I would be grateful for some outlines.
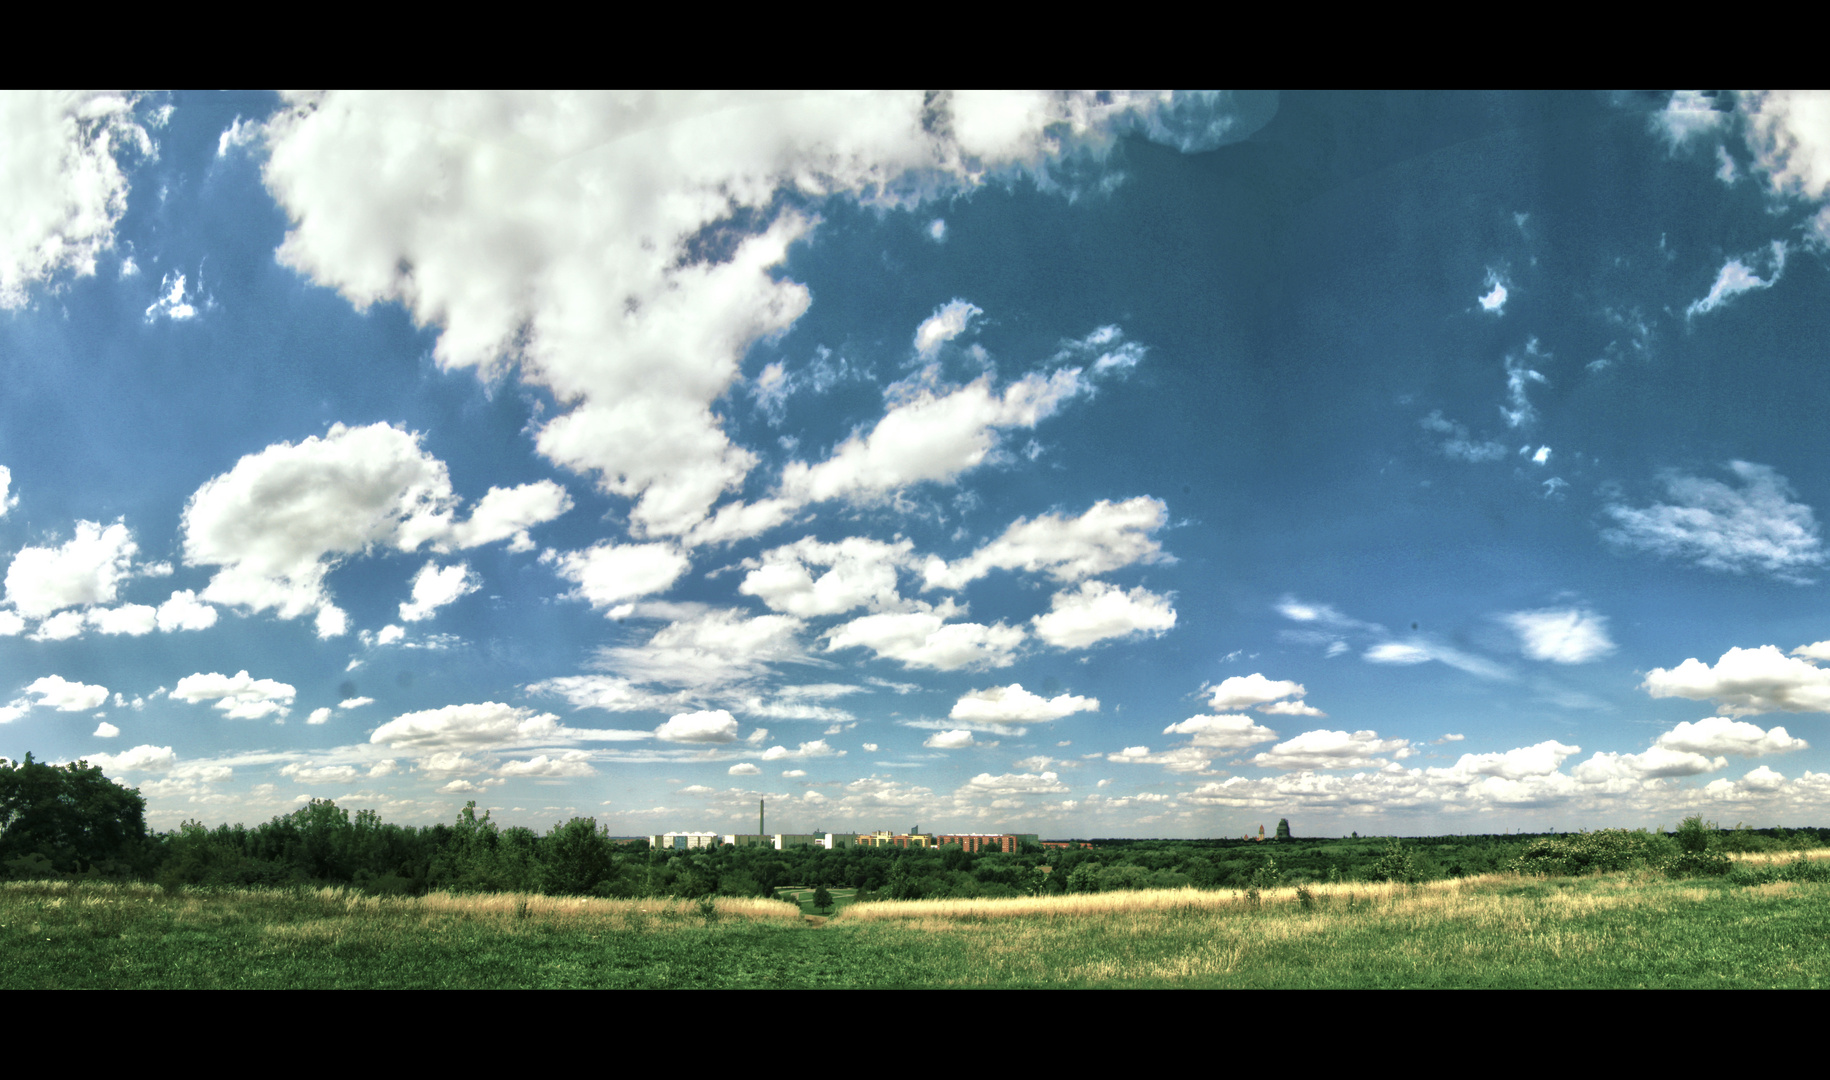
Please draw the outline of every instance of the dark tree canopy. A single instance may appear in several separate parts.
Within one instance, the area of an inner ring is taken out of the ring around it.
[[[136,791],[109,780],[98,767],[81,760],[57,767],[37,761],[28,753],[20,763],[0,758],[0,866],[24,860],[40,866],[47,861],[56,872],[124,871],[146,842],[145,799]]]

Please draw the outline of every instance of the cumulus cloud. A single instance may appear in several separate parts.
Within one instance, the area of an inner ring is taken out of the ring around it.
[[[560,726],[555,715],[493,702],[461,704],[403,714],[377,728],[371,735],[370,743],[405,750],[473,749],[569,739],[573,734]]]
[[[481,581],[471,572],[467,562],[441,568],[433,561],[428,561],[415,576],[412,585],[412,599],[399,605],[399,616],[404,621],[420,621],[431,617],[437,609],[481,588]]]
[[[957,589],[997,569],[1019,569],[1032,573],[1043,572],[1060,582],[1072,582],[1140,562],[1169,561],[1151,535],[1167,523],[1167,506],[1159,500],[1145,496],[1117,503],[1103,499],[1079,517],[1069,518],[1050,513],[1033,519],[1018,518],[1000,537],[965,558],[950,564],[932,558],[922,570],[927,588]]]
[[[144,744],[116,754],[91,754],[84,757],[89,763],[101,767],[107,774],[117,774],[136,771],[145,772],[167,772],[177,764],[177,757],[170,746],[160,747]]]
[[[1463,754],[1452,770],[1470,776],[1491,776],[1511,780],[1548,775],[1557,772],[1567,758],[1580,752],[1580,746],[1565,745],[1555,741],[1546,741],[1532,746],[1495,753]]]
[[[153,155],[153,142],[134,117],[135,97],[100,93],[16,91],[0,97],[0,129],[8,133],[0,152],[0,229],[0,309],[17,309],[27,302],[31,285],[67,271],[77,276],[93,275],[98,257],[114,246],[114,230],[126,209],[128,182],[119,162],[124,152]]]
[[[1797,712],[1830,712],[1830,671],[1798,658],[1788,657],[1769,644],[1753,649],[1731,648],[1712,666],[1690,657],[1673,669],[1655,668],[1648,672],[1642,686],[1653,698],[1678,697],[1694,700],[1717,700],[1719,714],[1738,716],[1778,711]]]
[[[837,751],[823,739],[801,742],[794,751],[779,745],[771,747],[761,754],[761,759],[769,761],[843,755],[844,751]]]
[[[1208,771],[1212,763],[1211,752],[1195,746],[1180,747],[1152,754],[1147,746],[1126,747],[1119,752],[1106,755],[1108,761],[1123,763],[1162,765],[1168,772],[1181,773],[1200,773]]]
[[[896,660],[909,668],[926,668],[946,671],[1010,666],[1025,637],[1023,630],[1000,623],[991,626],[975,623],[944,623],[944,615],[936,611],[866,615],[828,631],[827,652],[856,647],[868,647],[879,657]]]
[[[1676,474],[1663,479],[1670,501],[1639,509],[1612,503],[1603,509],[1618,525],[1603,532],[1603,538],[1616,547],[1682,559],[1711,570],[1741,574],[1753,571],[1804,585],[1811,581],[1801,571],[1825,563],[1825,554],[1812,508],[1792,500],[1793,491],[1786,479],[1770,467],[1734,460],[1726,467],[1742,481],[1738,489],[1718,481]]]
[[[1734,297],[1745,292],[1767,289],[1776,284],[1784,270],[1787,251],[1785,244],[1775,240],[1768,252],[1742,258],[1731,258],[1722,266],[1714,283],[1706,296],[1690,304],[1685,312],[1688,318],[1707,313],[1725,304]],[[1770,267],[1767,278],[1762,279],[1749,262]]]
[[[232,677],[216,673],[197,673],[181,678],[170,693],[173,699],[194,703],[213,701],[214,707],[233,719],[285,718],[297,693],[292,685],[269,679],[254,679],[245,668]]]
[[[1572,770],[1571,775],[1583,783],[1600,784],[1618,780],[1637,781],[1688,776],[1721,770],[1727,766],[1726,758],[1719,756],[1712,759],[1702,755],[1655,745],[1641,754],[1624,754],[1608,752],[1598,752]]]
[[[1152,592],[1140,586],[1129,591],[1097,580],[1081,582],[1078,590],[1057,592],[1051,599],[1051,611],[1032,620],[1038,638],[1058,648],[1084,648],[1102,640],[1138,634],[1160,636],[1175,626],[1176,613],[1168,596]]]
[[[554,555],[552,560],[559,576],[578,584],[570,596],[586,600],[594,607],[608,607],[612,617],[626,616],[634,609],[620,606],[638,597],[666,591],[690,566],[689,558],[671,544],[663,543],[625,545],[603,542],[583,551]]]
[[[1608,636],[1605,617],[1584,609],[1570,608],[1513,612],[1502,616],[1500,620],[1517,632],[1524,654],[1530,658],[1564,664],[1586,663],[1611,654],[1617,647]]]
[[[498,776],[512,778],[527,778],[560,779],[586,777],[596,775],[596,771],[590,763],[589,754],[583,751],[568,751],[557,756],[539,755],[524,761],[507,760],[497,770]]]
[[[216,623],[218,614],[215,608],[198,600],[194,590],[177,590],[172,593],[168,600],[158,607],[156,617],[158,628],[163,632],[207,629]]]
[[[139,548],[124,523],[118,522],[105,527],[96,522],[78,521],[73,539],[57,547],[24,547],[15,555],[5,578],[6,597],[24,617],[40,619],[66,607],[114,602],[119,585],[131,575],[131,563]]]
[[[752,763],[739,763],[731,766],[727,771],[728,775],[739,776],[756,775],[760,773],[760,768]]]
[[[149,605],[127,604],[114,608],[91,608],[86,613],[86,621],[100,633],[110,635],[142,636],[152,632],[157,626],[157,610]]]
[[[1277,732],[1256,723],[1251,717],[1243,715],[1202,715],[1165,727],[1164,734],[1182,734],[1192,736],[1190,745],[1218,749],[1239,749],[1276,738]]]
[[[550,391],[566,410],[540,426],[535,445],[553,462],[595,477],[606,492],[635,500],[629,517],[637,533],[682,535],[704,520],[714,503],[741,485],[757,457],[729,440],[712,408],[738,377],[741,358],[755,340],[789,328],[811,302],[805,286],[770,272],[816,221],[782,206],[839,195],[906,205],[980,183],[989,171],[1044,166],[1070,145],[1107,145],[1115,132],[1135,126],[1152,137],[1186,125],[1164,118],[1207,114],[1201,132],[1233,120],[1237,101],[1152,95],[968,94],[542,93],[341,93],[296,99],[267,125],[266,185],[294,223],[281,250],[281,260],[359,306],[398,300],[420,324],[440,328],[434,357],[446,368],[506,369]]]
[[[798,636],[804,621],[787,615],[748,616],[736,609],[714,609],[690,612],[664,626],[643,645],[602,648],[597,653],[597,664],[634,684],[651,683],[712,691],[753,680],[766,674],[771,663],[807,660]]]
[[[12,479],[10,469],[5,466],[0,466],[0,517],[4,517],[9,510],[18,505],[19,495],[10,492],[11,480]]]
[[[957,298],[937,308],[933,314],[919,326],[914,336],[914,347],[917,353],[924,357],[930,357],[945,343],[957,337],[966,330],[972,318],[983,313],[982,309],[964,300]]]
[[[529,551],[535,546],[527,531],[532,527],[559,517],[572,507],[572,500],[563,487],[552,481],[544,480],[508,488],[492,487],[475,505],[469,518],[451,525],[450,541],[455,547],[468,549],[511,538],[510,551]]]
[[[334,711],[328,707],[320,707],[313,710],[308,716],[306,723],[311,726],[327,724]]]
[[[904,606],[897,589],[897,571],[912,564],[912,541],[902,540],[892,543],[861,537],[848,537],[835,543],[824,543],[809,537],[765,552],[759,560],[747,560],[744,565],[750,570],[739,587],[739,592],[757,597],[773,610],[804,618],[840,614],[862,606],[874,611],[892,610]],[[811,567],[828,567],[816,577]]]
[[[1001,429],[1034,427],[1066,401],[1087,389],[1079,368],[1070,368],[1049,374],[1031,373],[1013,383],[1000,394],[993,389],[990,375],[958,388],[938,387],[924,380],[891,388],[892,405],[868,433],[854,433],[819,464],[791,461],[782,472],[781,509],[836,499],[869,503],[921,482],[951,483],[960,474],[983,463],[997,445]]]
[[[1048,699],[1025,689],[1017,682],[1008,685],[973,691],[959,698],[949,713],[949,719],[990,724],[1012,724],[1053,721],[1077,712],[1098,712],[1098,699],[1064,693]]]
[[[1508,297],[1508,290],[1497,273],[1489,272],[1486,282],[1489,290],[1479,298],[1479,304],[1483,311],[1497,315],[1502,313]]]
[[[1033,794],[1064,794],[1069,790],[1054,772],[1043,772],[1039,774],[1004,774],[996,776],[986,773],[977,774],[960,789],[962,794],[1003,796]]]
[[[1301,699],[1307,692],[1302,685],[1290,680],[1270,680],[1258,672],[1250,675],[1229,677],[1212,689],[1208,704],[1216,713],[1256,706],[1262,711],[1284,712],[1300,715],[1325,715],[1305,707],[1297,712],[1284,708],[1266,708],[1267,703],[1294,704],[1281,702],[1280,699]]]
[[[67,680],[58,675],[47,675],[36,680],[25,688],[25,692],[39,698],[32,705],[39,707],[48,707],[63,712],[87,711],[101,707],[107,700],[109,692],[105,687]]]
[[[1363,768],[1376,768],[1389,763],[1379,755],[1408,756],[1409,739],[1380,740],[1374,730],[1353,731],[1312,730],[1255,755],[1251,763],[1260,767],[1300,770]]]
[[[482,542],[500,530],[454,526],[453,515],[460,502],[453,492],[445,464],[420,449],[419,436],[381,422],[357,429],[334,423],[325,436],[275,444],[240,459],[230,471],[209,480],[192,495],[183,514],[185,563],[219,568],[202,593],[202,599],[258,612],[271,609],[288,620],[316,611],[320,637],[345,633],[346,621],[324,587],[324,576],[342,559],[382,547],[411,553],[424,545],[440,551]]]
[[[1682,722],[1658,738],[1656,745],[1666,749],[1702,755],[1762,756],[1767,754],[1786,753],[1809,748],[1809,744],[1804,740],[1792,737],[1782,725],[1765,730],[1754,724],[1725,717],[1710,717],[1693,722]]]
[[[101,721],[98,725],[95,731],[92,733],[92,737],[106,738],[113,738],[118,737],[120,733],[120,729],[114,725],[105,721]]]
[[[964,729],[958,729],[947,731],[937,732],[925,739],[922,746],[940,749],[962,749],[976,745],[972,731]],[[1045,767],[1049,763],[1048,759],[1041,759],[1041,767]]]
[[[663,741],[693,743],[727,743],[737,741],[738,723],[729,711],[719,709],[676,714],[655,729],[655,736]]]

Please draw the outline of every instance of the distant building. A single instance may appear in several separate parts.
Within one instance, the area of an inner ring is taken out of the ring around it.
[[[670,832],[665,834],[649,836],[650,849],[685,850],[716,847],[721,841],[719,834],[708,832]]]
[[[959,844],[966,852],[978,852],[988,850],[995,850],[1007,853],[1020,852],[1024,843],[1036,844],[1040,842],[1037,834],[941,834],[934,837],[938,845]]]
[[[1064,841],[1040,841],[1041,846],[1046,849],[1094,849],[1094,844],[1087,842]]]

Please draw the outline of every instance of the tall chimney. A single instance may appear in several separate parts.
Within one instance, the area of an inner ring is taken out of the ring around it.
[[[766,817],[765,800],[759,798],[759,835],[766,835]]]

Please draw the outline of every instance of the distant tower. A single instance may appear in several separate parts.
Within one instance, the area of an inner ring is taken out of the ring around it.
[[[759,835],[766,835],[766,809],[765,804],[766,800],[759,799]]]

